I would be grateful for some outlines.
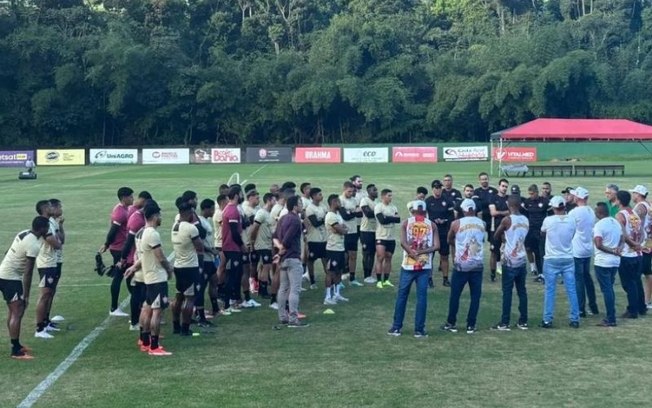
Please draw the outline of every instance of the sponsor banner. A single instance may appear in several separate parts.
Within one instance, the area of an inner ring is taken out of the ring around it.
[[[189,148],[146,148],[142,150],[142,164],[189,164]]]
[[[30,151],[0,151],[0,167],[24,167],[26,160],[34,160],[34,151],[28,150]]]
[[[246,161],[249,163],[292,163],[292,152],[291,148],[283,147],[278,148],[276,147],[263,147],[259,148],[246,148]]]
[[[241,152],[240,148],[212,148],[211,151],[211,162],[221,164],[236,164],[241,163]]]
[[[39,149],[37,152],[37,164],[41,166],[79,165],[86,165],[85,149]]]
[[[295,163],[341,163],[341,148],[337,147],[297,147],[295,150]]]
[[[138,149],[89,149],[89,158],[90,164],[138,164]]]
[[[211,164],[211,148],[198,147],[200,148],[190,148],[190,162],[196,164]]]
[[[344,152],[343,155],[345,163],[385,163],[389,162],[389,155],[387,146],[378,148],[372,147],[367,148],[343,148]]]
[[[537,162],[537,147],[506,147],[501,149],[497,148],[492,149],[492,155],[495,160],[506,162]]]
[[[489,159],[488,146],[465,146],[463,147],[447,147],[443,148],[443,157],[444,161],[484,161]]]
[[[392,162],[397,163],[437,163],[437,147],[424,147],[402,146],[397,146],[392,148]]]

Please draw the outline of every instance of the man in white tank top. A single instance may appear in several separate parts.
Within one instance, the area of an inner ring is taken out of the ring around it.
[[[572,218],[565,214],[565,199],[560,196],[555,196],[550,201],[550,207],[554,210],[554,215],[545,218],[541,227],[542,236],[545,236],[545,250],[543,270],[545,289],[543,319],[541,324],[541,328],[552,328],[552,322],[554,313],[557,281],[557,276],[562,275],[570,307],[569,317],[570,321],[569,325],[573,328],[579,328],[579,309],[576,290],[574,262],[572,248],[572,241],[576,231],[575,223]]]
[[[647,312],[641,279],[641,272],[642,246],[644,239],[643,222],[636,212],[629,207],[631,199],[630,193],[626,191],[621,190],[616,193],[616,204],[619,208],[615,218],[624,228],[624,236],[625,244],[621,256],[621,260],[619,268],[619,274],[622,286],[627,295],[628,304],[627,310],[622,317],[625,318],[636,319],[639,315],[643,315]]]
[[[428,281],[432,270],[432,254],[439,249],[439,239],[436,225],[426,217],[426,203],[421,200],[414,200],[411,208],[412,216],[400,224],[400,241],[403,252],[400,277],[392,327],[388,330],[388,335],[395,336],[400,336],[410,289],[413,282],[416,282],[417,298],[415,317],[415,327],[414,336],[418,338],[427,337],[425,329]]]
[[[502,331],[509,331],[513,288],[515,286],[519,299],[519,317],[516,327],[523,330],[528,330],[527,292],[525,284],[527,276],[527,271],[526,267],[527,259],[524,243],[529,229],[529,220],[520,213],[521,199],[519,195],[512,195],[508,198],[507,203],[510,214],[502,219],[494,234],[494,243],[499,246],[502,241],[504,245],[502,256],[503,271],[502,276],[502,313],[500,322],[491,329]]]
[[[467,334],[472,334],[476,332],[476,321],[479,308],[482,284],[482,278],[484,254],[483,248],[485,233],[485,223],[475,215],[476,211],[475,201],[467,198],[461,202],[460,207],[464,214],[463,218],[453,221],[448,234],[448,242],[454,262],[453,273],[451,281],[451,289],[447,322],[441,326],[442,330],[457,333],[456,320],[460,297],[465,285],[469,284],[471,300],[467,320]]]
[[[644,292],[647,309],[652,309],[652,220],[651,205],[646,199],[648,195],[648,189],[642,185],[638,185],[633,189],[629,191],[635,204],[633,209],[641,219],[643,223],[643,240],[642,256],[641,260],[642,264],[642,272],[645,277]]]

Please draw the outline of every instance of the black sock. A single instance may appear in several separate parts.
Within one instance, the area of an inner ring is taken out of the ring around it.
[[[389,281],[389,274],[384,274],[383,280],[385,281]]]
[[[267,288],[268,284],[267,282],[260,281],[259,284],[259,294],[262,296],[267,296],[268,294]]]
[[[173,331],[176,333],[180,332],[181,328],[180,322],[178,321],[173,321]]]
[[[271,297],[271,303],[276,303],[277,299],[277,295],[276,294],[272,294]]]
[[[204,308],[199,308],[197,309],[197,313],[199,320],[200,321],[206,321],[205,311]]]
[[[44,321],[37,324],[37,332],[42,332],[45,328],[47,325],[48,324]]]
[[[354,281],[355,279],[355,273],[351,272],[349,274],[350,281]]]
[[[382,282],[382,275],[378,273],[376,273],[376,277],[377,281]]]
[[[213,314],[215,314],[219,312],[219,303],[217,302],[217,298],[211,297],[210,300],[213,312]]]
[[[22,347],[18,339],[11,339],[12,348],[12,352],[15,353],[19,352],[20,351]]]
[[[159,348],[159,336],[157,335],[152,335],[151,338],[151,342],[150,349],[155,349]]]
[[[251,299],[250,292],[249,290],[245,291],[244,292],[245,301],[249,301]]]
[[[181,332],[185,334],[190,332],[190,324],[188,323],[182,323],[181,328]]]
[[[150,332],[143,332],[141,336],[141,339],[144,346],[150,346],[151,343],[150,338]]]

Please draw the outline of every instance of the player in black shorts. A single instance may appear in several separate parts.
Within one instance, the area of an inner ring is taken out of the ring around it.
[[[486,226],[489,235],[490,249],[491,249],[490,258],[491,281],[494,282],[496,278],[496,272],[502,273],[502,269],[500,266],[500,254],[501,242],[494,239],[494,234],[500,224],[505,216],[509,216],[510,212],[507,202],[507,194],[509,186],[509,182],[505,179],[500,179],[498,187],[497,194],[492,196],[489,206],[489,210],[491,217],[491,223]]]
[[[443,183],[438,180],[434,180],[431,184],[433,194],[426,199],[428,218],[437,226],[440,243],[439,255],[440,253],[440,268],[442,272],[442,281],[443,286],[450,286],[449,277],[449,259],[450,249],[448,244],[447,237],[450,225],[454,218],[454,203],[450,199],[443,195]]]
[[[378,188],[373,184],[367,185],[367,196],[361,199],[361,208],[363,215],[360,232],[360,239],[362,247],[362,251],[363,257],[362,262],[364,277],[364,282],[372,284],[376,283],[377,279],[372,276],[374,269],[374,264],[376,253],[376,238],[375,240],[376,220],[374,210],[375,202],[378,197]]]

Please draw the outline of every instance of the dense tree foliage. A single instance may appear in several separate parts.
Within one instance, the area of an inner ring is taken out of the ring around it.
[[[0,0],[0,143],[6,146],[61,145],[210,144],[419,142],[439,140],[486,141],[491,132],[537,117],[622,117],[652,123],[652,0],[85,0]]]

